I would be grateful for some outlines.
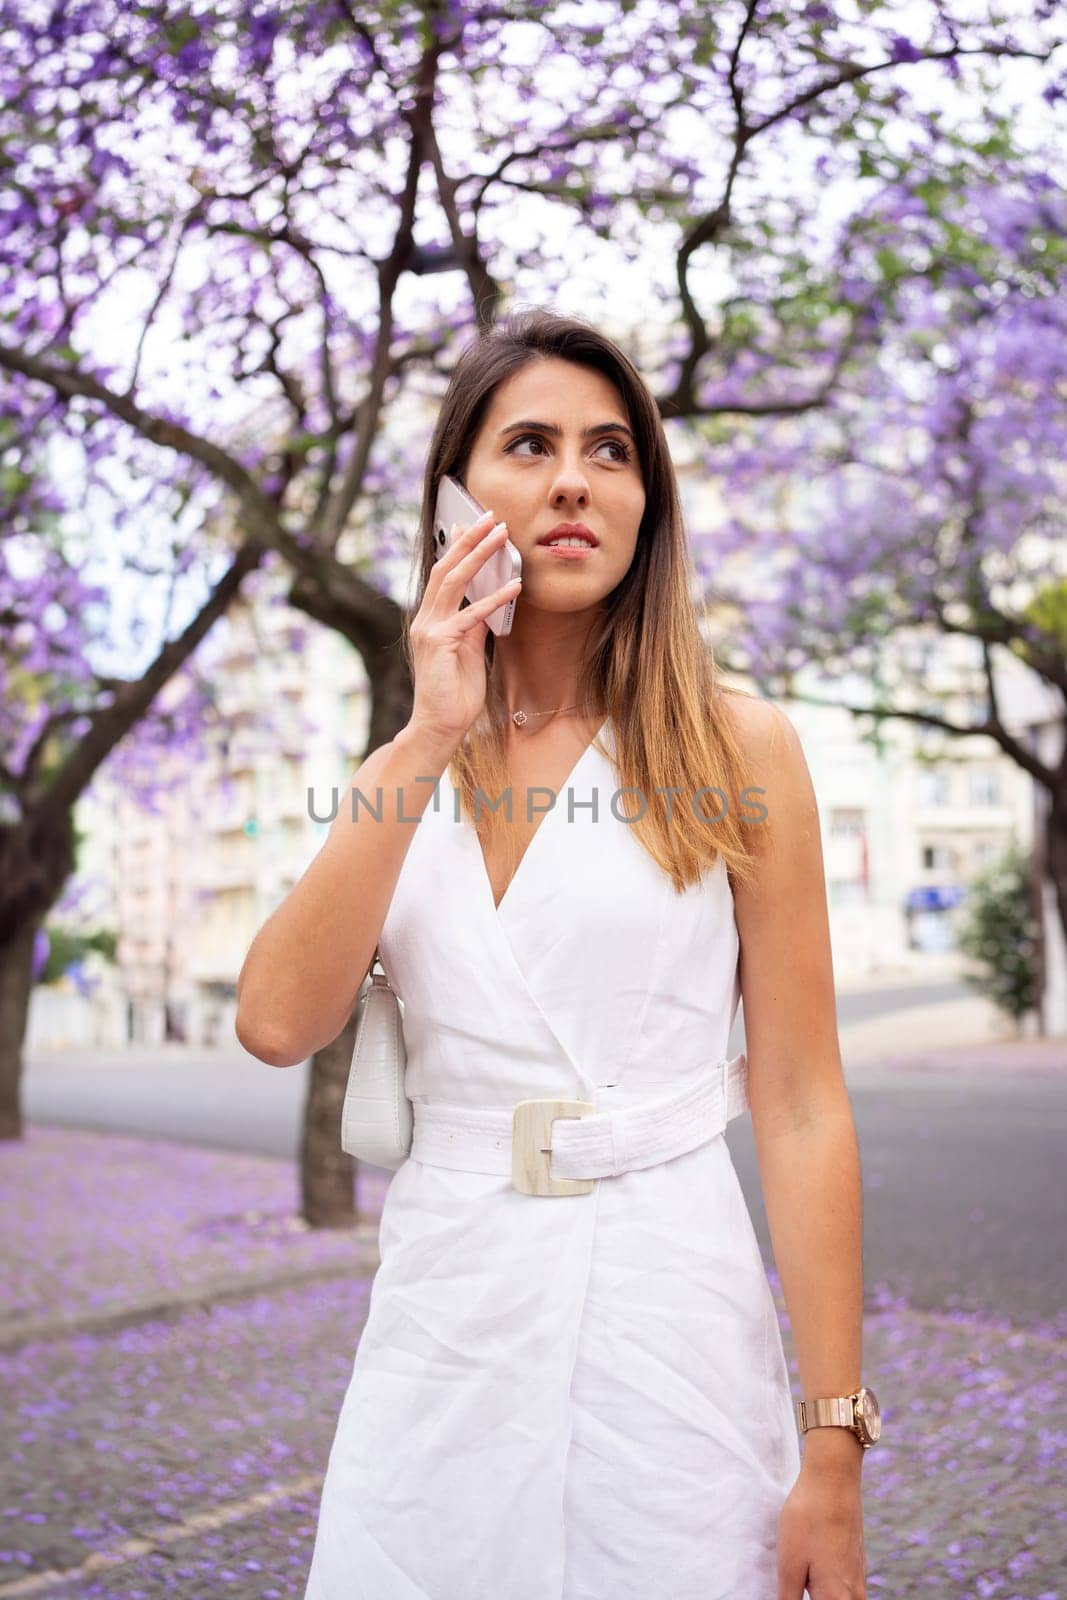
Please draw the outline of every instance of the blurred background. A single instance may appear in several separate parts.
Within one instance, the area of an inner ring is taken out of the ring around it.
[[[355,1165],[338,1144],[352,1027],[311,1061],[283,1071],[251,1059],[234,1038],[235,981],[252,937],[311,861],[359,762],[407,721],[412,694],[400,643],[427,446],[450,370],[464,348],[506,311],[538,304],[592,320],[627,350],[657,397],[682,489],[697,605],[724,677],[780,703],[800,732],[819,800],[843,1054],[864,1159],[866,1373],[884,1408],[885,1441],[865,1459],[870,1593],[1052,1600],[1062,1589],[1063,1354],[1067,1004],[1067,225],[1065,12],[1056,3],[760,4],[625,0],[497,6],[446,0],[0,3],[0,1179],[5,1217],[0,1332],[7,1435],[0,1596],[300,1596],[330,1440],[376,1266],[376,1221],[389,1174]],[[729,1132],[791,1351],[747,1122]]]

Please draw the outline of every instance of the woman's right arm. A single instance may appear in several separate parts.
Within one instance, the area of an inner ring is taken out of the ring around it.
[[[322,846],[297,883],[259,931],[248,952],[237,981],[238,1008],[235,1031],[241,1045],[260,1060],[279,1068],[298,1064],[337,1037],[345,1025],[372,960],[401,869],[417,825],[456,746],[409,724],[391,741],[375,749],[357,770]],[[354,789],[363,793],[353,820]],[[380,822],[367,808],[381,811]]]
[[[324,844],[303,875],[253,940],[237,980],[236,1038],[251,1054],[273,1066],[294,1066],[335,1039],[344,1028],[371,963],[414,830],[449,761],[486,701],[487,679],[484,644],[490,613],[519,592],[518,578],[465,608],[461,604],[468,581],[506,540],[506,522],[489,529],[493,512],[487,511],[454,540],[433,567],[410,632],[414,663],[414,697],[411,719],[393,740],[371,752],[352,780],[377,810],[377,788],[383,790],[380,822],[361,803],[353,820],[351,788],[346,795]]]

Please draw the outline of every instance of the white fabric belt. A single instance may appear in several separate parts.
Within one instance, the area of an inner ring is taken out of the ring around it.
[[[722,1061],[696,1083],[653,1100],[576,1117],[563,1115],[552,1122],[550,1172],[552,1179],[587,1180],[646,1168],[693,1150],[723,1132],[729,1121],[749,1108],[746,1053]],[[433,1166],[508,1177],[513,1171],[513,1107],[480,1107],[413,1101],[412,1158]]]

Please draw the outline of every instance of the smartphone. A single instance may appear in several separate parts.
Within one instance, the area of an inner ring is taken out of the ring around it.
[[[457,523],[456,538],[487,511],[456,478],[445,474],[440,481],[435,509],[433,532],[435,561],[440,559],[452,545],[451,526]],[[514,578],[521,576],[521,555],[509,538],[473,576],[465,591],[466,598],[473,602],[488,597]],[[518,595],[514,596],[484,618],[496,636],[506,635],[511,631]]]

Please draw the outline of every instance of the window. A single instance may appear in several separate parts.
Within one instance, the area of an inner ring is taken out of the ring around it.
[[[940,769],[925,769],[918,772],[917,789],[918,804],[926,806],[942,806],[948,803],[950,795],[950,781],[948,773]]]
[[[970,789],[971,803],[976,806],[996,806],[1002,803],[1001,775],[997,770],[990,768],[973,770],[970,775]]]

